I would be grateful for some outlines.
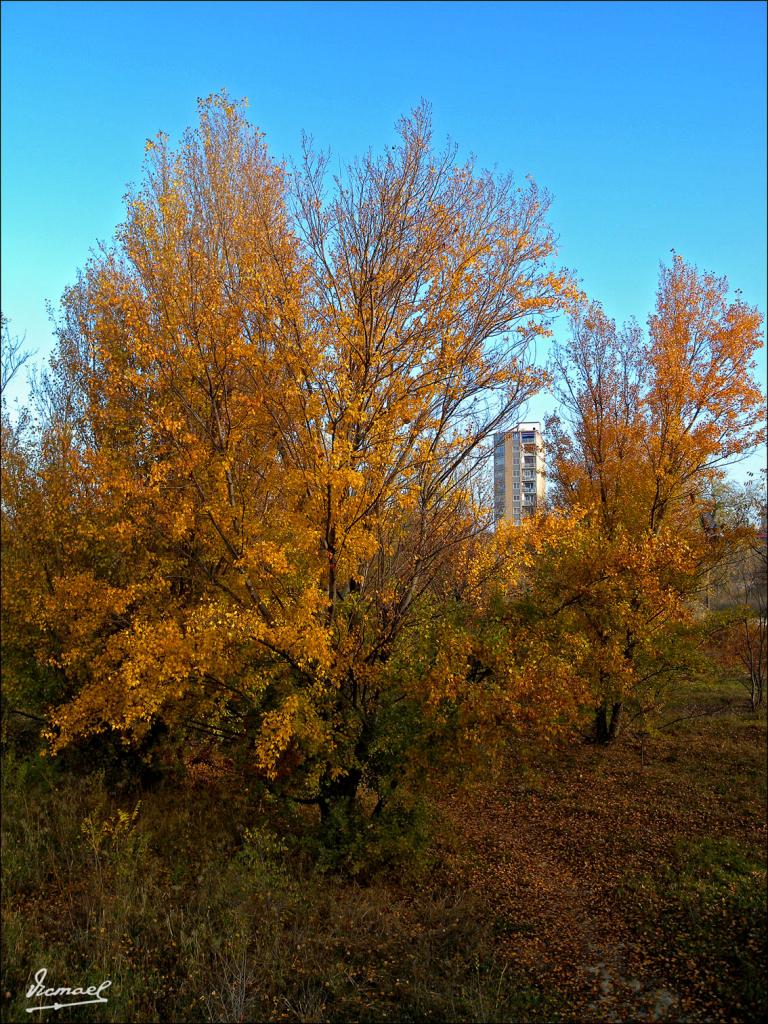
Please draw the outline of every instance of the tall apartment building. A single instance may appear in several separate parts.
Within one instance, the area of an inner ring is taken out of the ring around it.
[[[495,434],[494,439],[494,507],[495,519],[510,518],[517,526],[543,503],[545,495],[544,447],[539,423],[519,423],[513,430]]]

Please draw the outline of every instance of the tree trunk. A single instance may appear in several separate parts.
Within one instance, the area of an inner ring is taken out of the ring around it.
[[[615,702],[612,706],[612,714],[608,732],[609,732],[608,738],[611,742],[616,738],[619,732],[621,724],[623,706],[621,702]]]
[[[611,705],[604,703],[597,708],[594,729],[594,741],[601,744],[607,744],[615,740],[619,732],[621,723],[623,706],[622,702],[615,702]]]
[[[604,743],[608,742],[608,733],[607,710],[606,704],[597,708],[594,729],[594,740],[599,743]]]

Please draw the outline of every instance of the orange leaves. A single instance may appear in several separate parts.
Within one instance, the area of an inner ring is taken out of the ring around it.
[[[662,269],[655,313],[649,320],[652,379],[647,399],[650,416],[657,428],[649,440],[650,456],[657,471],[687,479],[749,449],[764,438],[764,399],[754,379],[754,353],[761,344],[760,331],[763,317],[739,298],[729,302],[727,281],[696,270],[675,256],[671,267]]]
[[[245,720],[260,769],[274,779],[295,770],[311,789],[330,771],[340,778],[363,758],[357,736],[377,729],[385,709],[407,694],[426,713],[466,700],[468,732],[506,699],[509,666],[498,658],[503,687],[468,687],[477,653],[465,628],[447,629],[439,649],[418,646],[413,636],[451,592],[478,615],[489,600],[489,581],[508,560],[500,546],[480,542],[491,520],[480,485],[485,441],[545,380],[526,350],[573,288],[566,274],[551,267],[554,240],[545,219],[548,199],[536,190],[456,162],[454,149],[432,153],[428,112],[422,107],[400,123],[400,145],[378,159],[369,154],[326,189],[323,162],[308,152],[302,167],[289,177],[236,105],[223,95],[202,102],[199,123],[174,151],[163,134],[147,145],[144,181],[128,199],[125,222],[64,297],[53,406],[34,453],[35,514],[14,537],[14,581],[44,614],[35,624],[21,599],[14,604],[16,625],[44,664],[55,664],[71,689],[67,704],[55,710],[59,744],[107,725],[130,732],[158,717],[183,729],[187,720],[229,733]],[[411,657],[425,673],[414,680]]]
[[[554,501],[574,522],[557,538],[554,521],[541,524],[533,586],[543,606],[552,609],[561,626],[552,633],[556,646],[581,633],[589,639],[588,651],[573,651],[573,660],[592,684],[596,700],[620,703],[628,697],[642,701],[644,680],[659,680],[675,661],[670,651],[676,628],[690,620],[702,572],[719,557],[724,537],[703,529],[698,496],[713,484],[727,458],[746,452],[761,436],[762,401],[752,374],[752,356],[759,342],[760,316],[739,301],[728,302],[726,281],[699,272],[676,257],[671,268],[662,268],[655,314],[650,319],[647,341],[634,324],[619,330],[598,305],[582,301],[572,319],[572,337],[564,348],[557,350],[552,368],[556,393],[561,403],[561,419],[550,420],[548,472],[555,485]]]
[[[568,432],[559,431],[556,423],[550,424],[554,443],[553,475],[562,504],[598,507],[608,530],[616,522],[656,531],[665,517],[672,517],[680,529],[682,502],[714,479],[724,461],[747,451],[763,437],[763,400],[753,376],[753,355],[759,344],[760,315],[737,300],[729,303],[726,282],[688,266],[676,255],[671,268],[662,268],[655,314],[649,318],[649,338],[644,341],[636,324],[617,329],[597,304],[582,304],[572,321],[572,338],[564,349],[557,352],[552,369]]]

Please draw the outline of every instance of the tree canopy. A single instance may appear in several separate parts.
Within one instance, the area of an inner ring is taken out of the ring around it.
[[[339,786],[353,792],[380,739],[381,722],[402,703],[425,707],[456,686],[451,672],[425,682],[393,668],[428,635],[431,607],[491,520],[473,485],[486,440],[543,384],[544,374],[529,361],[529,345],[576,294],[570,279],[550,264],[555,244],[546,220],[548,198],[535,187],[457,163],[455,147],[435,152],[425,105],[398,124],[398,144],[379,157],[369,154],[329,182],[326,159],[307,144],[301,164],[289,168],[275,161],[239,105],[215,95],[200,104],[200,123],[174,151],[163,134],[148,143],[144,182],[127,197],[126,217],[112,244],[101,248],[63,298],[58,351],[38,397],[45,411],[32,460],[6,467],[4,583],[11,636],[59,679],[49,730],[53,748],[109,728],[137,737],[158,719],[249,739],[258,771],[271,780],[288,779],[296,796],[321,802]]]
[[[487,725],[530,723],[550,734],[592,712],[598,740],[615,738],[628,700],[644,711],[653,704],[659,679],[684,667],[682,635],[696,629],[695,593],[734,531],[716,525],[708,499],[727,465],[764,438],[761,395],[752,376],[762,317],[717,279],[676,258],[662,272],[647,335],[634,323],[620,329],[555,266],[546,193],[457,160],[457,148],[434,149],[426,105],[398,123],[398,145],[355,161],[336,177],[308,141],[296,166],[276,162],[239,105],[218,94],[201,102],[199,123],[175,150],[163,134],[148,142],[143,182],[126,197],[126,215],[111,244],[100,247],[63,298],[55,357],[36,387],[37,420],[3,421],[3,637],[7,693],[23,699],[33,689],[44,709],[52,752],[105,733],[139,744],[160,725],[184,742],[192,731],[239,747],[250,769],[274,790],[322,809],[353,802],[362,782],[382,802],[445,736],[456,749],[488,738]],[[494,523],[481,486],[491,439],[549,381],[561,411],[547,426],[551,507],[519,528]],[[565,311],[571,331],[545,371],[532,361],[531,344]]]

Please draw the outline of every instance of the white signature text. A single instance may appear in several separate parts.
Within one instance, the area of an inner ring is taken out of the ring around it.
[[[26,1008],[27,1013],[51,1009],[56,1010],[69,1006],[83,1005],[95,1003],[105,1003],[109,1000],[101,994],[112,984],[111,980],[107,980],[98,985],[92,985],[86,988],[78,987],[44,987],[48,969],[44,967],[38,970],[34,977],[34,982],[27,991],[27,999],[42,997],[47,1000],[52,999],[57,1000],[47,1005],[40,1005]],[[88,996],[93,998],[72,1001],[71,997]],[[58,997],[70,997],[66,1003],[58,1001]]]

